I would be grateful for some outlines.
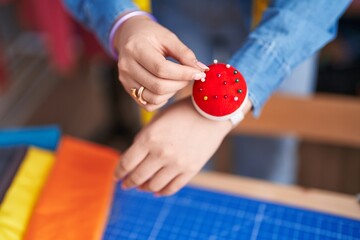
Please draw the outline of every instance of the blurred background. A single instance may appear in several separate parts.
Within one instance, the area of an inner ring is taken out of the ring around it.
[[[132,99],[126,94],[119,83],[116,62],[106,56],[92,34],[88,32],[72,19],[58,1],[22,1],[0,0],[0,127],[5,128],[21,126],[56,124],[60,126],[64,133],[114,147],[122,151],[131,143],[134,136],[141,127],[139,109]],[[240,127],[234,129],[232,135],[245,134],[250,135],[278,136],[289,134],[299,137],[301,143],[297,153],[299,160],[297,168],[296,184],[353,194],[360,193],[360,1],[355,0],[340,21],[338,37],[324,48],[319,54],[317,73],[316,94],[312,97],[297,97],[277,95],[268,102],[260,119],[255,120],[248,117]],[[213,169],[234,174],[235,147],[232,137],[228,137],[213,159]],[[283,112],[294,111],[291,117],[280,117]]]

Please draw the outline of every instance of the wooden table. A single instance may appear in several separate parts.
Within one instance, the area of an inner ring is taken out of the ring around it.
[[[357,219],[360,219],[360,206],[355,196],[315,189],[292,186],[279,185],[258,180],[220,173],[212,172],[200,172],[190,183],[195,186],[205,187],[211,189],[218,190],[230,193],[240,194],[246,196],[256,198],[260,200],[266,200],[284,204],[302,207],[315,210]]]

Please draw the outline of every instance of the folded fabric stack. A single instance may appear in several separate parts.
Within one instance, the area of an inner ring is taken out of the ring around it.
[[[28,240],[67,239],[100,239],[103,234],[115,187],[113,179],[113,172],[119,157],[119,153],[112,149],[70,137],[61,136],[60,129],[54,126],[47,127],[4,130],[0,130],[0,240],[13,240],[24,239]]]

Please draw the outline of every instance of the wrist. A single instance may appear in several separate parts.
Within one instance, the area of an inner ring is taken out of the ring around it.
[[[208,133],[213,132],[217,134],[221,134],[223,138],[224,137],[232,130],[233,126],[233,124],[229,121],[217,121],[211,120],[202,116],[198,112],[194,107],[192,100],[193,99],[189,96],[179,101],[181,104],[181,101],[184,105],[193,116],[193,122],[205,127],[212,131]]]
[[[234,124],[231,120],[225,121],[216,121],[205,118],[204,117],[199,115],[193,106],[194,111],[196,114],[210,125],[212,125],[212,128],[210,129],[217,129],[218,131],[222,131],[224,137],[230,133],[232,129],[233,129],[240,123]],[[252,104],[248,97],[247,99],[244,103],[244,106],[242,110],[244,116],[251,111],[252,107]]]

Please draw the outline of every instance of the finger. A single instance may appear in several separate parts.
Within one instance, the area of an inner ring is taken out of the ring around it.
[[[186,174],[181,174],[177,176],[166,186],[155,194],[157,196],[166,196],[174,194],[187,184],[190,180],[195,174],[191,174],[190,173]]]
[[[153,112],[159,109],[168,103],[166,102],[163,103],[158,105],[149,104],[151,105],[147,104],[145,105],[138,104],[147,111],[149,112]]]
[[[151,104],[156,105],[161,105],[164,103],[165,103],[172,97],[177,93],[175,92],[169,94],[163,95],[157,95],[146,89],[144,89],[142,96],[145,101]]]
[[[175,93],[171,94],[164,95],[162,96],[156,95],[150,92],[146,89],[144,89],[142,95],[143,99],[147,102],[145,105],[143,103],[139,102],[138,98],[132,94],[131,89],[138,89],[142,86],[136,82],[128,78],[126,82],[123,83],[124,88],[125,88],[127,93],[132,97],[139,106],[147,110],[148,111],[153,111],[160,108],[165,105],[168,101]]]
[[[164,188],[167,184],[168,184],[179,174],[179,170],[175,168],[169,167],[164,167],[155,174],[149,182],[147,186],[148,189],[153,192],[157,192]]]
[[[139,187],[140,190],[150,192],[151,191],[148,185],[149,185],[149,183],[151,179],[150,179],[141,185]]]
[[[183,65],[167,60],[158,50],[152,47],[146,45],[141,47],[142,49],[139,51],[137,51],[137,56],[135,56],[137,62],[154,75],[160,78],[172,80],[180,80],[184,81],[195,80],[199,80],[206,77],[206,74],[198,69],[197,68]]]
[[[202,71],[206,71],[210,69],[206,66],[206,65],[199,61],[197,59],[193,51],[189,48],[176,36],[172,37],[174,38],[169,38],[165,39],[165,44],[168,55],[172,57],[178,61],[182,64],[192,67],[196,68]]]
[[[141,142],[136,140],[123,155],[120,161],[119,162],[117,167],[115,171],[115,178],[117,179],[121,179],[123,178],[135,169],[146,157],[148,153],[148,151],[143,145]]]
[[[151,91],[155,95],[164,95],[176,92],[188,85],[190,81],[178,81],[167,79],[163,79],[158,77],[154,75],[137,62],[133,61],[129,63],[129,61],[125,62],[126,61],[120,61],[118,65],[119,71],[119,78],[121,82],[125,82],[121,80],[129,81],[129,78],[143,86],[147,89]]]
[[[163,165],[163,163],[157,159],[152,158],[149,156],[143,161],[125,178],[123,182],[123,186],[126,188],[136,187],[141,185],[148,181],[152,176],[156,174]]]

